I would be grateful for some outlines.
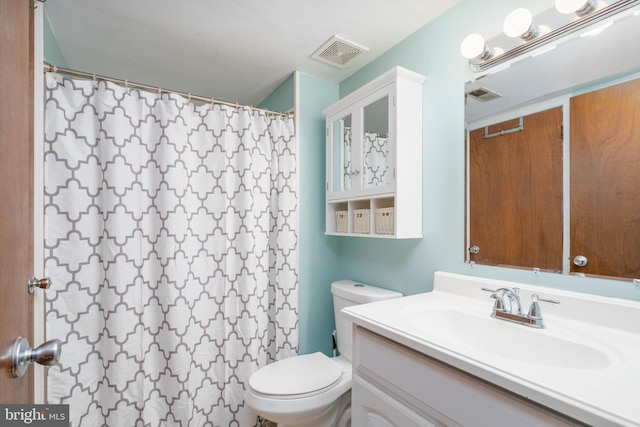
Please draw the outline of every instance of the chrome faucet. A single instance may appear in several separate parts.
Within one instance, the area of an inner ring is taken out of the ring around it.
[[[495,300],[491,316],[497,318],[522,324],[537,328],[545,328],[541,312],[538,301],[542,301],[548,303],[559,304],[559,301],[539,298],[536,294],[532,295],[532,301],[527,314],[523,314],[519,293],[519,288],[500,288],[496,290],[481,288],[485,291],[491,292],[490,297]]]
[[[498,311],[507,312],[513,314],[522,315],[522,312],[519,294],[519,288],[515,288],[511,289],[507,288],[500,288],[494,291],[493,291],[490,297],[495,299],[494,310]]]

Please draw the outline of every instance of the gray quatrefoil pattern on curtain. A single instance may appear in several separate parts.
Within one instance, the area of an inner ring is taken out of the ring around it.
[[[218,105],[197,106],[179,96],[129,90],[110,83],[73,80],[49,73],[46,84],[45,169],[45,270],[54,282],[46,297],[46,332],[49,339],[58,338],[64,341],[61,362],[48,370],[48,402],[70,404],[71,426],[251,426],[256,422],[243,403],[243,396],[250,374],[270,362],[298,353],[298,212],[296,146],[293,118],[260,114],[248,108],[231,108]]]

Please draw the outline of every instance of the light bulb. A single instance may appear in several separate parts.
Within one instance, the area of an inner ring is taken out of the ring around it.
[[[461,53],[466,59],[479,58],[484,60],[493,57],[493,51],[487,47],[484,38],[479,34],[474,33],[467,36],[463,41],[460,48]]]
[[[506,35],[510,37],[520,37],[525,40],[529,40],[535,38],[539,32],[536,26],[533,25],[533,18],[532,13],[527,9],[523,8],[519,8],[512,11],[506,18],[503,25],[503,30]]]
[[[597,9],[598,5],[597,0],[556,0],[555,3],[556,8],[560,13],[569,14],[574,13],[580,16],[584,16],[588,14]]]

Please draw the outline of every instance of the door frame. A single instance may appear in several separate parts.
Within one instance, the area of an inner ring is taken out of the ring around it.
[[[33,255],[34,275],[39,278],[45,277],[44,262],[44,122],[44,3],[34,0],[34,26],[33,43],[34,73],[33,120],[34,126],[33,141],[34,145],[33,214],[34,225],[33,234]],[[33,312],[34,318],[33,347],[46,341],[45,316],[45,293],[41,290],[36,290],[33,295],[34,308]],[[47,404],[46,385],[46,371],[44,366],[35,363],[31,365],[34,370],[34,404]]]

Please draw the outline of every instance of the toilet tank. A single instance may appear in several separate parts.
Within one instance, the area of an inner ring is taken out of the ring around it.
[[[352,360],[352,322],[346,319],[341,312],[342,309],[349,306],[362,304],[402,297],[401,293],[349,280],[341,280],[332,283],[331,290],[333,295],[334,311],[337,335],[337,346],[340,354],[349,360]]]

